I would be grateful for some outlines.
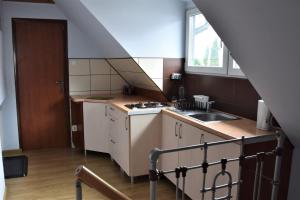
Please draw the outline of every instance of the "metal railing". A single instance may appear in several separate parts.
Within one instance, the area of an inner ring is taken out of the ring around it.
[[[76,200],[82,200],[82,186],[81,184],[83,183],[96,190],[105,196],[112,200],[132,200],[124,194],[119,191],[94,173],[88,169],[84,166],[80,166],[76,169],[75,174],[76,178],[77,176],[76,185]]]
[[[244,138],[220,141],[188,146],[179,148],[162,150],[157,148],[151,151],[149,156],[150,166],[149,174],[150,182],[150,200],[157,200],[157,182],[160,177],[167,174],[174,173],[176,178],[176,200],[179,200],[179,181],[182,176],[182,192],[181,199],[185,200],[185,181],[186,175],[189,170],[202,169],[203,176],[202,187],[198,189],[201,194],[202,200],[204,200],[205,193],[212,191],[212,200],[229,200],[233,198],[231,192],[232,186],[237,185],[237,199],[240,199],[240,187],[242,175],[242,169],[246,160],[257,159],[255,175],[254,186],[253,200],[259,200],[262,184],[263,170],[265,157],[274,155],[276,156],[275,167],[272,184],[272,189],[271,200],[277,200],[278,194],[280,173],[283,147],[285,136],[283,132],[276,132],[276,134],[260,136],[248,138]],[[204,158],[202,164],[193,166],[179,166],[174,169],[165,171],[157,169],[157,164],[159,157],[163,154],[167,154],[175,152],[185,151],[202,148],[204,149]],[[218,160],[213,162],[208,162],[207,153],[209,148],[213,146],[223,145],[231,143],[240,143],[240,156],[235,158]],[[260,152],[256,154],[245,156],[244,149],[245,145],[249,144],[275,140],[277,139],[277,148],[269,152]],[[221,165],[221,170],[216,174],[213,180],[213,185],[210,187],[206,187],[207,172],[208,168],[215,165]],[[233,182],[231,173],[226,169],[226,165],[231,162],[234,162],[239,161],[238,181]],[[217,185],[217,179],[221,176],[228,176],[228,184]],[[220,197],[216,197],[216,191],[223,188],[228,188],[228,192],[227,195]]]

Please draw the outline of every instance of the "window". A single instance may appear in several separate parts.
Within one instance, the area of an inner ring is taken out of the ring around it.
[[[231,76],[236,76],[245,77],[244,73],[242,71],[239,66],[234,59],[230,56],[229,58],[228,71],[228,75]]]
[[[239,67],[233,59],[229,55],[228,49],[224,45],[221,39],[207,21],[203,14],[197,9],[192,9],[187,12],[187,29],[186,56],[187,60],[186,65],[186,71],[189,73],[219,74],[224,75],[228,75],[230,71],[234,72],[233,76],[241,76],[243,75]],[[232,70],[229,70],[229,65],[231,66]]]

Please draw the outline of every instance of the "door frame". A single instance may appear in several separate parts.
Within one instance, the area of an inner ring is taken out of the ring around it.
[[[65,51],[64,73],[64,89],[65,93],[64,95],[66,126],[68,136],[69,144],[70,148],[71,146],[71,141],[70,114],[69,90],[69,71],[68,64],[69,66],[68,57],[68,27],[67,20],[57,19],[51,19],[29,18],[13,18],[11,19],[12,27],[12,32],[13,54],[14,71],[15,87],[16,102],[17,116],[18,130],[19,144],[19,148],[22,149],[23,147],[22,141],[21,137],[22,133],[20,118],[20,99],[19,92],[18,71],[18,65],[16,59],[16,50],[17,46],[16,41],[16,22],[19,20],[37,21],[41,22],[56,23],[61,23],[64,27],[64,42],[65,47],[64,51]]]

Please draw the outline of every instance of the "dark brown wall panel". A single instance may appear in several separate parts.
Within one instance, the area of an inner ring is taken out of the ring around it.
[[[155,101],[164,102],[168,101],[167,100],[163,93],[159,91],[150,90],[142,88],[140,88],[136,87],[135,90],[135,94],[138,95],[142,96],[147,97],[152,100]]]
[[[291,166],[293,151],[293,147],[289,140],[285,140],[284,146],[280,178],[278,198],[280,200],[286,200],[287,198],[288,191]],[[242,181],[241,188],[240,199],[245,200],[252,200],[253,198],[254,181],[255,175],[256,163],[256,159],[252,159],[250,160],[246,160],[243,166],[242,173],[242,177],[243,183]],[[261,199],[266,200],[271,198],[272,186],[270,181],[273,177],[274,173],[275,159],[275,155],[270,156],[266,156],[264,162],[263,176],[262,183]],[[254,155],[260,152],[269,152],[275,149],[277,144],[274,140],[270,142],[265,142],[245,145],[245,155]]]
[[[222,111],[231,113],[251,119],[256,120],[257,112],[257,102],[260,98],[259,94],[256,91],[247,79],[243,79],[226,77],[211,76],[190,74],[184,74],[184,58],[164,58],[164,70],[163,91],[169,100],[174,96],[178,96],[178,89],[181,85],[185,86],[186,95],[190,97],[196,94],[202,94],[210,96],[212,100],[216,101],[214,107]],[[175,72],[181,73],[185,76],[183,81],[176,81],[170,80],[170,75]]]
[[[202,75],[186,74],[184,80],[185,82],[186,92],[189,96],[197,94],[202,94],[210,96],[211,100],[217,101],[216,102],[213,107],[222,111],[227,112],[238,115],[255,120],[257,115],[257,102],[260,98],[259,94],[256,91],[247,79],[242,79],[225,77],[211,76]]]
[[[166,96],[169,100],[174,96],[178,96],[178,89],[182,84],[183,86],[183,81],[178,81],[170,80],[170,77],[172,73],[184,73],[184,67],[183,69],[184,63],[184,59],[182,58],[164,58],[163,63],[163,91]]]

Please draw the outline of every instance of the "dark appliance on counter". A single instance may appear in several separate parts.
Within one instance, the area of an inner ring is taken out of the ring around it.
[[[135,88],[132,86],[124,86],[123,89],[123,94],[126,95],[134,95],[135,92]]]

